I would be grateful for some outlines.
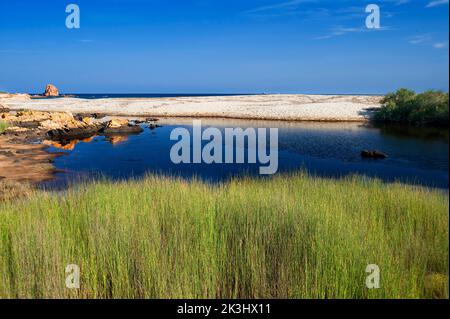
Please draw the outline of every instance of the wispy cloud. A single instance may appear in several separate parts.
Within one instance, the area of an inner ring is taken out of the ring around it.
[[[434,39],[434,35],[432,33],[428,33],[426,34],[421,34],[412,36],[408,38],[408,42],[413,45],[425,45],[430,46],[436,49],[443,49],[447,47],[448,43],[444,41],[437,41]]]
[[[304,3],[308,3],[317,2],[317,0],[289,0],[291,1],[287,1],[270,5],[262,6],[246,11],[246,13],[255,13],[284,9],[296,9],[300,4]]]
[[[430,34],[422,34],[418,35],[415,35],[408,38],[408,42],[411,44],[419,44],[430,43],[432,40],[432,35]]]
[[[355,5],[353,0],[347,0],[347,2],[352,5],[333,8],[324,8],[324,2],[333,2],[330,0],[291,0],[289,1],[275,2],[272,4],[261,6],[241,12],[245,15],[255,18],[275,18],[283,16],[298,16],[304,19],[314,20],[322,18],[338,20],[361,19],[367,16],[365,9],[367,5]],[[379,2],[386,3],[396,6],[408,3],[411,1],[409,0],[378,0]],[[383,10],[383,18],[390,18],[396,14],[391,11]]]
[[[447,47],[448,45],[448,43],[444,42],[438,42],[433,44],[433,48],[438,49],[443,49]]]
[[[316,37],[316,40],[322,40],[344,35],[352,33],[360,33],[367,32],[382,31],[393,30],[389,27],[382,27],[378,29],[369,29],[365,27],[347,27],[340,26],[330,29],[330,33],[323,36]]]
[[[376,2],[386,3],[393,4],[394,6],[398,6],[410,3],[412,1],[410,0],[379,0]],[[373,3],[377,3],[375,2],[373,2]]]
[[[258,13],[272,11],[289,10],[293,10],[298,8],[301,4],[312,3],[320,3],[325,1],[311,0],[291,0],[289,1],[279,2],[267,5],[257,7],[246,11],[245,13]],[[390,3],[396,6],[405,4],[410,3],[411,0],[377,0],[385,3]],[[350,7],[351,11],[356,9],[364,11],[365,5]],[[438,2],[447,1],[449,0],[438,0],[432,2]]]
[[[396,6],[397,4],[397,6],[400,5],[406,4],[410,2],[410,0],[394,0]]]
[[[426,6],[426,8],[430,8],[439,6],[447,4],[449,4],[449,0],[433,0],[435,1],[430,1]]]
[[[331,29],[330,32],[330,33],[326,35],[317,37],[316,39],[318,40],[322,40],[327,39],[338,36],[341,36],[347,33],[357,33],[364,32],[363,28],[346,28],[341,26]]]

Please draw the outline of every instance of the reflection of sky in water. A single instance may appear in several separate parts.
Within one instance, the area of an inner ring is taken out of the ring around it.
[[[210,125],[222,129],[226,127],[279,127],[279,173],[305,168],[312,173],[329,177],[336,177],[351,174],[363,174],[380,178],[387,181],[397,180],[448,188],[448,169],[449,161],[448,138],[442,131],[432,132],[413,130],[414,135],[407,131],[388,128],[372,128],[353,123],[302,123],[224,120],[202,120],[203,129]],[[59,175],[56,183],[61,183],[76,175],[88,176],[99,175],[116,178],[139,177],[148,172],[154,172],[177,175],[185,177],[196,175],[209,180],[221,180],[244,173],[257,174],[260,164],[173,164],[170,159],[170,150],[175,141],[170,141],[169,137],[172,129],[179,126],[187,127],[191,132],[192,121],[179,119],[161,123],[163,127],[152,130],[146,128],[142,134],[130,136],[126,139],[97,137],[89,141],[77,143],[72,150],[67,150],[67,155],[57,158],[55,162],[56,167],[67,170],[67,173]],[[370,160],[360,158],[360,152],[365,149],[383,151],[390,156],[384,160]],[[49,151],[62,151],[51,146]]]

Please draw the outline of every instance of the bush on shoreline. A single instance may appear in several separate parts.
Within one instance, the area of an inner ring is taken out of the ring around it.
[[[218,185],[172,178],[150,176],[143,180],[115,182],[101,180],[71,188],[64,193],[38,192],[29,198],[0,204],[0,298],[396,298],[448,298],[448,195],[440,191],[394,183],[390,184],[358,176],[341,179],[312,178],[303,172],[266,179],[242,178]],[[81,288],[73,290],[65,288],[65,267],[69,264],[79,265],[81,272]],[[366,267],[370,264],[379,265],[381,273],[380,289],[366,289]]]
[[[414,91],[406,89],[400,89],[396,92],[388,93],[381,102],[383,104],[382,108],[375,114],[375,122],[399,123],[411,125],[430,125],[449,126],[449,94],[444,92],[431,90],[417,95]]]

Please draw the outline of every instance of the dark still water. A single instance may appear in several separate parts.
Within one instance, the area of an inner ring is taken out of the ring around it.
[[[448,189],[449,183],[448,175],[449,165],[448,130],[425,130],[390,127],[376,127],[355,123],[326,123],[246,121],[232,120],[202,120],[202,129],[209,127],[216,127],[223,131],[225,127],[279,128],[279,138],[278,174],[303,169],[313,174],[332,178],[354,174],[359,174],[378,178],[388,182],[398,180],[404,182]],[[66,150],[53,146],[49,148],[50,152],[62,152],[66,154],[55,159],[55,166],[65,172],[57,175],[55,180],[44,185],[48,187],[63,186],[69,181],[87,177],[100,176],[116,179],[143,177],[146,173],[159,173],[190,178],[194,175],[209,181],[222,181],[234,176],[245,174],[259,175],[260,164],[173,164],[170,157],[170,150],[176,142],[169,139],[173,128],[182,127],[188,129],[192,136],[192,120],[177,119],[158,122],[163,126],[152,130],[148,126],[144,126],[144,132],[138,135],[106,137],[99,136],[83,141],[75,141],[65,146]],[[361,159],[360,152],[365,149],[382,151],[390,155],[386,160]]]

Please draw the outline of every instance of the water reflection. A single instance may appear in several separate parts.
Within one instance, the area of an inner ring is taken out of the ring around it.
[[[379,128],[381,134],[391,135],[401,137],[405,137],[410,138],[410,137],[432,142],[437,141],[441,141],[449,144],[449,130],[444,128],[434,127],[426,127],[428,128],[420,127],[416,127],[397,125],[374,125],[374,127]]]
[[[63,150],[74,150],[76,145],[81,142],[87,143],[91,142],[94,138],[96,136],[94,136],[87,138],[83,139],[63,140],[59,141],[49,140],[45,140],[42,142],[45,146],[46,145]]]
[[[90,137],[82,139],[62,140],[42,140],[42,144],[58,149],[63,150],[73,151],[78,143],[88,143],[92,142],[96,138],[100,137],[104,137],[104,140],[109,142],[110,144],[114,145],[122,143],[128,141],[130,135],[94,135]]]

